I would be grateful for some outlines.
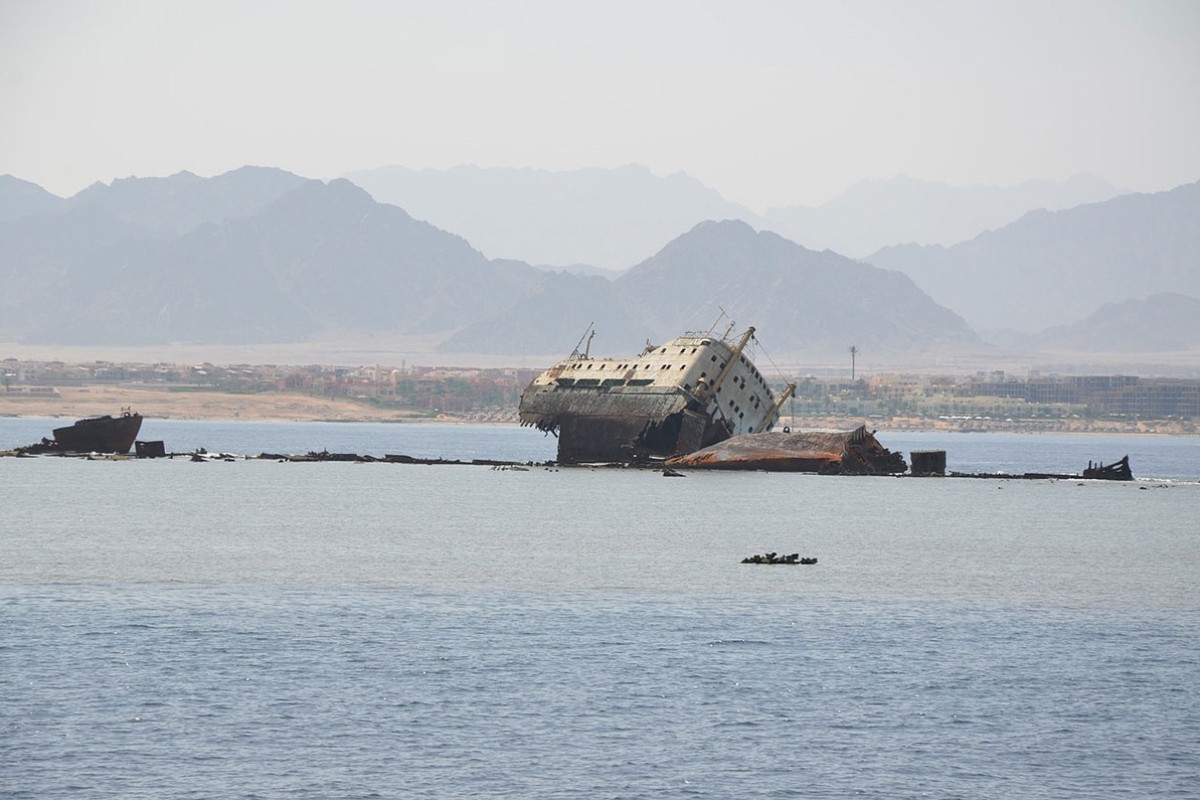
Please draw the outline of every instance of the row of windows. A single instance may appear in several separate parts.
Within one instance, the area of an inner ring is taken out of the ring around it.
[[[589,370],[593,368],[595,362],[589,362],[585,364],[581,362],[571,365],[570,369],[577,370],[583,368]],[[628,368],[632,368],[636,369],[638,365],[628,364],[622,364],[615,367],[615,371],[622,371]],[[659,369],[670,369],[674,367],[669,364],[659,365]],[[647,363],[640,365],[642,369],[650,369],[652,365]],[[681,370],[686,368],[688,364],[682,364],[677,367]]]

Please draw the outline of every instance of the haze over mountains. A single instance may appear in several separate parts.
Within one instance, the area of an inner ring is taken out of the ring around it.
[[[1125,351],[1200,349],[1200,333],[1187,322],[1200,291],[1200,184],[1151,195],[1130,195],[1062,211],[1029,213],[1013,224],[952,247],[889,247],[864,262],[803,246],[740,220],[701,220],[663,239],[616,278],[535,268],[515,259],[488,258],[469,240],[374,198],[345,179],[324,183],[273,169],[247,167],[206,180],[189,173],[95,185],[66,200],[10,176],[0,177],[0,341],[59,344],[259,343],[329,340],[359,333],[423,336],[448,354],[542,355],[568,352],[592,321],[599,332],[592,352],[623,354],[691,329],[706,329],[721,316],[758,327],[770,355],[801,360],[841,352],[854,343],[882,359],[892,355],[989,350],[973,329],[1024,329],[1028,334],[989,334],[990,340],[1013,346]],[[616,184],[657,185],[654,204],[626,210],[626,218],[643,216],[642,238],[666,217],[676,226],[700,209],[731,210],[718,194],[681,175],[659,180],[638,167],[622,171],[584,171],[573,200],[557,208],[562,244],[583,240],[612,222],[591,219],[618,196]],[[692,198],[667,214],[656,209],[674,193]],[[497,217],[514,217],[512,207],[499,203]],[[481,194],[464,204],[485,212]],[[1104,302],[1125,304],[1093,316]],[[437,200],[452,210],[449,194]]]
[[[656,252],[665,243],[707,220],[738,219],[759,222],[751,210],[725,200],[719,193],[681,172],[659,178],[644,167],[632,165],[616,169],[587,169],[563,172],[528,169],[458,167],[448,170],[413,170],[397,165],[355,172],[344,176],[369,191],[376,200],[402,207],[415,217],[462,235],[488,256],[562,268],[584,265],[611,271],[625,270]]]
[[[619,168],[552,172],[543,170],[458,167],[448,170],[413,170],[395,165],[345,175],[381,202],[398,205],[417,218],[462,235],[485,254],[562,268],[588,264],[606,270],[623,270],[654,254],[663,244],[706,220],[738,219],[775,232],[814,251],[828,249],[858,259],[888,245],[908,243],[952,245],[1014,221],[1028,211],[1043,208],[1053,210],[1109,199],[1120,192],[1105,181],[1094,176],[1076,176],[1062,182],[1032,181],[1009,187],[954,187],[903,176],[885,181],[864,181],[820,206],[774,208],[760,214],[723,198],[720,193],[681,172],[659,178],[643,166],[631,165]]]
[[[951,245],[971,239],[987,230],[998,229],[1015,221],[1029,211],[1039,209],[1057,210],[1107,200],[1121,192],[1101,178],[1078,174],[1062,182],[1032,181],[1009,187],[979,186],[954,187],[901,176],[890,180],[860,182],[839,196],[817,207],[797,206],[767,210],[765,225],[812,249],[829,249],[858,259],[889,245],[907,243]]]
[[[1101,306],[1170,291],[1200,298],[1200,186],[1200,181],[1155,194],[1133,194],[1061,211],[1034,211],[1000,230],[986,232],[969,241],[951,247],[906,245],[889,246],[866,259],[877,266],[904,271],[941,303],[957,310],[979,331],[1010,328],[1027,333],[1082,320]]]

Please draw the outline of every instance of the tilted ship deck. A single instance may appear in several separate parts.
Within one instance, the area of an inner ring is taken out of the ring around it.
[[[656,346],[648,346],[638,357],[620,359],[598,359],[577,351],[535,378],[522,394],[519,409],[520,422],[557,434],[559,463],[620,462],[662,458],[689,453],[736,435],[770,430],[778,417],[780,407],[794,389],[791,385],[777,400],[767,382],[744,351],[755,331],[752,326],[735,342],[710,334],[687,334]]]

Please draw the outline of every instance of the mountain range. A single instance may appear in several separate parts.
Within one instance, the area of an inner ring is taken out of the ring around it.
[[[763,215],[724,198],[718,191],[683,173],[657,176],[643,166],[563,171],[462,166],[447,170],[416,170],[394,165],[344,175],[381,202],[398,205],[417,218],[462,235],[486,255],[584,272],[588,264],[601,273],[623,270],[654,254],[663,244],[706,220],[739,219],[760,230],[771,230],[812,250],[830,249],[857,259],[888,245],[907,243],[952,245],[1010,223],[1032,209],[1056,210],[1109,199],[1120,192],[1100,177],[1078,175],[1061,182],[1032,181],[1009,187],[976,186],[958,187],[902,176],[888,180],[862,182],[820,206],[793,206],[768,209]]]
[[[654,252],[617,276],[540,268],[516,259],[488,258],[469,241],[376,198],[344,178],[323,183],[271,168],[246,167],[210,179],[183,173],[164,178],[133,178],[93,186],[66,200],[10,176],[0,176],[0,342],[123,345],[327,341],[360,333],[422,336],[446,353],[533,355],[568,352],[593,322],[597,332],[592,352],[623,354],[689,330],[755,324],[771,354],[805,359],[844,352],[852,343],[878,357],[989,349],[971,326],[1020,330],[988,337],[1004,345],[1086,349],[1107,341],[1109,350],[1200,348],[1200,336],[1184,322],[1200,292],[1197,184],[1154,195],[1130,195],[1062,211],[1029,213],[1013,224],[952,247],[892,246],[859,262],[828,250],[816,251],[740,220],[702,220],[659,244]],[[1091,317],[1102,304],[1134,302],[1100,312],[1108,322]]]
[[[624,270],[653,254],[665,243],[705,220],[740,219],[757,222],[751,210],[726,200],[717,192],[682,172],[659,178],[642,166],[632,165],[615,169],[588,169],[560,172],[542,170],[462,166],[447,170],[413,170],[397,165],[350,173],[345,177],[367,190],[378,201],[399,206],[418,218],[462,235],[488,256],[586,272],[588,267],[610,272]]]
[[[364,190],[343,179],[324,183],[273,170],[247,168],[206,180],[184,172],[168,178],[128,179],[90,188],[46,211],[44,198],[11,181],[0,185],[8,219],[0,224],[0,338],[34,343],[143,345],[176,342],[284,342],[356,332],[386,332],[440,336],[443,350],[504,354],[562,352],[595,320],[604,346],[620,352],[713,323],[722,313],[772,332],[768,339],[778,351],[842,348],[851,335],[878,349],[919,349],[947,342],[973,342],[976,338],[952,312],[939,308],[907,278],[830,253],[816,253],[738,221],[700,223],[616,279],[542,270],[514,260],[488,259],[461,237],[415,219],[398,207],[374,201]],[[31,209],[14,209],[13,194],[32,199]]]
[[[754,324],[764,332],[773,352],[826,354],[843,352],[853,342],[880,354],[911,353],[949,345],[978,346],[979,339],[954,312],[938,306],[907,277],[828,252],[816,253],[770,232],[757,232],[745,222],[729,220],[701,223],[614,280],[558,273],[540,281],[536,294],[457,333],[446,345],[449,349],[514,353],[543,337],[529,328],[553,326],[551,340],[574,341],[584,329],[580,322],[595,322],[598,342],[610,353],[638,352],[648,340],[657,342],[723,319]]]
[[[763,225],[813,249],[829,249],[858,259],[889,245],[904,243],[951,245],[972,239],[984,231],[1002,228],[1035,209],[1059,210],[1107,200],[1121,193],[1109,183],[1095,176],[1078,175],[1061,182],[1030,181],[1010,187],[982,186],[956,187],[903,176],[884,181],[863,181],[851,187],[848,191],[817,207],[797,206],[768,209]]]
[[[1003,228],[950,247],[907,245],[887,247],[865,259],[878,267],[903,271],[940,303],[956,310],[976,329],[990,336],[991,329],[1014,329],[1025,334],[1083,320],[1101,306],[1171,292],[1200,298],[1200,181],[1155,194],[1132,194],[1060,211],[1033,211]]]

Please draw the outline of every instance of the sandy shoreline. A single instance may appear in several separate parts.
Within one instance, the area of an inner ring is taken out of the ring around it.
[[[127,407],[147,418],[221,421],[234,420],[296,422],[327,421],[352,422],[516,424],[515,409],[503,415],[451,415],[381,408],[349,399],[321,397],[289,392],[238,394],[209,391],[178,391],[117,385],[91,385],[84,387],[57,387],[57,394],[30,394],[0,391],[0,416],[64,418],[71,420],[116,413]],[[971,431],[1059,434],[1195,435],[1195,431],[1180,421],[1128,422],[1085,420],[1062,421],[1052,424],[991,420],[975,424]],[[780,424],[807,430],[850,430],[861,424],[883,431],[923,431],[952,433],[964,431],[959,421],[916,417],[865,420],[856,417],[814,416],[780,420]]]
[[[359,421],[378,422],[455,421],[449,418],[378,408],[352,400],[310,396],[298,393],[276,392],[237,394],[203,391],[170,391],[107,385],[93,385],[86,387],[59,387],[57,395],[34,395],[15,393],[0,393],[0,416],[57,417],[74,419],[118,413],[126,407],[148,418],[201,420],[310,421]]]

